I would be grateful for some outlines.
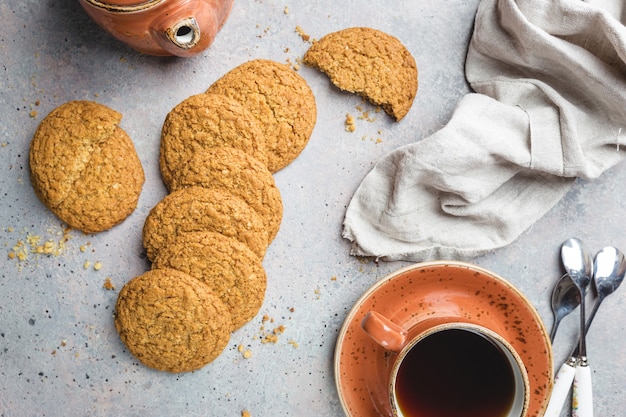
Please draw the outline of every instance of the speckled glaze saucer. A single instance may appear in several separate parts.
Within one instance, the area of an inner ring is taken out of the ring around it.
[[[456,261],[435,261],[416,264],[399,270],[383,278],[362,295],[346,318],[339,334],[335,351],[335,380],[341,402],[347,417],[366,417],[391,416],[388,393],[387,381],[396,354],[387,351],[371,339],[361,328],[361,322],[369,310],[377,311],[406,329],[424,326],[426,322],[433,325],[454,321],[460,318],[484,326],[503,336],[513,347],[521,357],[527,369],[531,391],[530,402],[527,417],[541,417],[547,404],[552,387],[553,375],[553,363],[551,347],[548,334],[543,323],[532,305],[519,291],[504,279],[478,266]]]

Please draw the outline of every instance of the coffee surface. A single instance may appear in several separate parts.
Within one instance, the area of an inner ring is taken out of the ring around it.
[[[514,375],[508,360],[501,348],[479,334],[470,331],[453,329],[439,332],[427,337],[411,349],[400,366],[396,380],[396,395],[399,407],[405,417],[506,417],[513,402],[515,391]]]

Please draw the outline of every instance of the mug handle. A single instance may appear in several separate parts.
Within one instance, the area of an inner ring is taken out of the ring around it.
[[[385,349],[398,353],[406,345],[407,333],[404,329],[381,314],[374,311],[369,311],[362,320],[361,325],[362,329],[376,342]]]

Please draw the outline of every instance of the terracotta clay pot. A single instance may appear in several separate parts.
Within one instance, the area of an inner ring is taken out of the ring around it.
[[[229,15],[234,0],[88,0],[78,0],[91,18],[112,35],[140,52],[152,55],[189,57],[197,54],[209,47]]]

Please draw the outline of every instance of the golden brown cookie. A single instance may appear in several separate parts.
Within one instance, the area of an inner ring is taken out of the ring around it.
[[[258,312],[264,300],[267,278],[260,258],[256,255],[244,244],[235,239],[213,232],[192,232],[178,235],[171,243],[160,250],[152,265],[153,269],[171,268],[184,272],[206,284],[214,294],[218,296],[227,307],[230,313],[233,327],[233,331],[238,329],[252,319]]]
[[[162,127],[159,165],[164,182],[169,186],[172,177],[176,171],[185,165],[195,152],[214,146],[226,146],[239,149],[253,156],[267,165],[266,145],[262,130],[254,116],[241,104],[237,100],[224,96],[203,94],[199,94],[186,98],[169,112]]]
[[[244,201],[228,192],[221,190],[194,186],[180,189],[168,195],[151,210],[145,221],[143,231],[143,242],[149,260],[153,261],[160,249],[166,246],[179,234],[197,231],[214,231],[236,239],[244,243],[256,254],[262,258],[265,254],[268,244],[268,233],[260,216]]]
[[[282,198],[271,173],[266,166],[255,158],[237,149],[226,147],[216,147],[198,150],[192,157],[171,179],[170,190],[174,191],[188,186],[202,186],[208,188],[218,188],[228,191],[244,200],[248,204],[261,216],[269,234],[269,242],[273,240],[279,230],[283,211]]]
[[[115,309],[115,325],[121,339],[131,353],[147,366],[155,369],[177,373],[196,370],[211,362],[221,353],[228,343],[232,326],[228,310],[218,297],[202,282],[182,272],[171,269],[151,270],[132,279],[120,290]]]
[[[408,112],[416,95],[418,87],[418,71],[414,58],[404,45],[395,37],[375,29],[360,27],[352,27],[328,34],[312,45],[303,57],[303,62],[307,65],[317,68],[328,75],[332,83],[340,89],[361,95],[382,108],[399,122]]]
[[[31,142],[29,157],[31,182],[37,196],[51,211],[70,226],[86,233],[94,233],[106,230],[123,221],[135,210],[144,181],[144,171],[131,139],[119,126],[122,115],[104,105],[88,101],[70,101],[56,108],[41,121]]]
[[[288,66],[269,60],[258,59],[247,62],[231,70],[209,87],[207,93],[225,95],[235,99],[244,105],[256,118],[264,133],[268,155],[268,167],[271,172],[276,172],[290,163],[300,154],[307,144],[315,125],[317,114],[315,99],[311,90],[305,80]]]

